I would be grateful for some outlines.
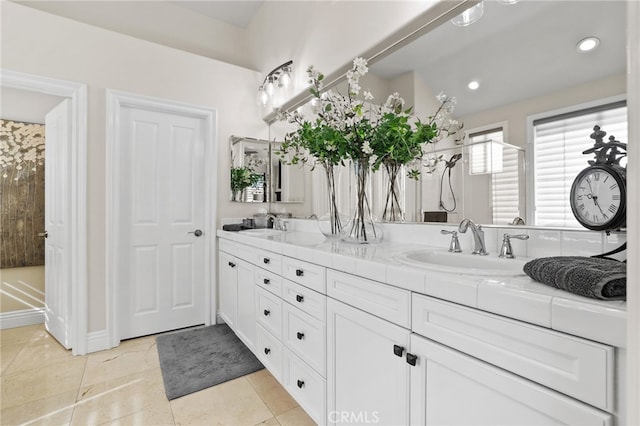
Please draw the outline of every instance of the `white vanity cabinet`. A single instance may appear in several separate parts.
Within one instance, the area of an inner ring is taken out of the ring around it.
[[[235,325],[237,310],[237,261],[233,255],[222,251],[219,251],[219,295],[220,301],[219,314],[226,324],[233,329]]]
[[[253,349],[256,331],[255,312],[255,302],[254,265],[240,257],[247,258],[247,252],[251,252],[251,248],[247,246],[238,244],[232,246],[222,245],[219,254],[220,316],[234,331],[247,347]],[[221,251],[223,248],[230,252]]]
[[[327,303],[328,351],[327,393],[328,399],[328,424],[352,424],[375,423],[385,425],[406,425],[409,421],[409,381],[410,367],[405,361],[406,350],[409,346],[410,331],[401,327],[330,298]]]
[[[348,274],[329,269],[327,273],[327,335],[328,368],[327,385],[329,423],[348,424],[376,423],[387,425],[406,425],[409,421],[409,381],[410,367],[405,360],[406,351],[409,346],[410,334],[410,308],[411,292]]]
[[[613,425],[613,416],[607,412],[614,410],[614,353],[613,348],[594,342],[425,296],[414,294],[412,309],[412,337],[407,360],[412,365],[411,378],[411,424],[418,425],[541,425]]]
[[[437,298],[416,291],[416,283],[407,283],[406,289],[396,280],[392,285],[332,269],[337,264],[316,264],[308,260],[324,258],[305,254],[305,260],[297,259],[292,250],[275,253],[278,245],[262,244],[255,247],[222,239],[220,246],[220,314],[317,424],[441,425],[621,425],[624,352],[608,345]],[[381,276],[380,280],[389,282],[389,276]]]
[[[411,425],[485,425],[489,426],[546,425],[557,425],[604,426],[613,424],[611,415],[559,393],[467,355],[417,335],[413,334],[411,338],[411,355],[416,355],[415,364],[411,372]]]

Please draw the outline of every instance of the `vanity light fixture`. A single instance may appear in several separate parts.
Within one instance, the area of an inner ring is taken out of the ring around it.
[[[577,44],[577,48],[579,52],[588,52],[593,50],[599,46],[600,42],[599,38],[592,36],[580,40]]]
[[[484,6],[482,1],[477,4],[465,10],[465,11],[451,19],[451,23],[457,26],[462,26],[460,27],[468,26],[474,23],[479,20],[482,16],[484,12]]]
[[[473,91],[477,90],[479,87],[480,86],[478,81],[477,80],[473,80],[468,83],[468,88]]]
[[[259,103],[266,107],[270,100],[273,101],[274,95],[277,88],[284,88],[288,87],[291,81],[291,74],[293,61],[289,60],[269,72],[258,89],[258,99]]]

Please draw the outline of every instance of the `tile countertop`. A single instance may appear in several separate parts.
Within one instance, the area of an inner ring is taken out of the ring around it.
[[[618,347],[626,347],[626,301],[604,301],[582,297],[535,282],[526,275],[514,277],[495,278],[475,275],[443,273],[401,263],[396,257],[402,252],[417,249],[447,251],[441,247],[385,241],[376,245],[357,245],[328,240],[320,233],[291,231],[274,235],[233,232],[217,230],[219,237],[277,253],[416,292],[515,319]]]

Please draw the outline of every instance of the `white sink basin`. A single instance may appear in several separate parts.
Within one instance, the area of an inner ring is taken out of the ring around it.
[[[525,275],[522,269],[526,261],[515,259],[498,258],[496,253],[484,256],[461,253],[451,253],[447,251],[430,250],[426,250],[414,250],[406,251],[395,257],[399,262],[410,265],[441,272],[466,275],[476,275],[490,277],[504,277],[508,276],[512,277]]]
[[[240,231],[242,233],[250,234],[256,236],[263,236],[261,237],[280,235],[284,234],[287,231],[278,230],[270,228],[257,228],[255,229],[248,229]]]

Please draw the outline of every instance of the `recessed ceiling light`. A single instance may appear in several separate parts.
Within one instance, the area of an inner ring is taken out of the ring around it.
[[[479,87],[479,82],[475,80],[468,82],[468,88],[471,90],[477,90]]]
[[[599,45],[600,41],[597,37],[588,37],[583,39],[578,42],[577,47],[578,51],[583,52],[587,52],[593,50]]]

